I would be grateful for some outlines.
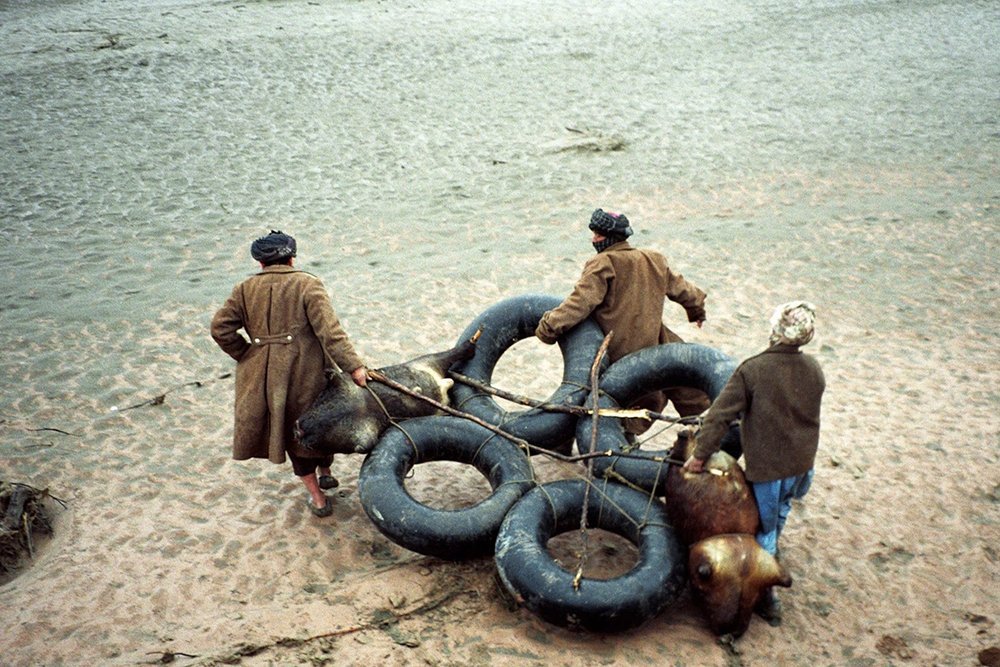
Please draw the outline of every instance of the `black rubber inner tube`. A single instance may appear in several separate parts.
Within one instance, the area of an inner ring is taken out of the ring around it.
[[[714,348],[692,343],[671,343],[643,349],[623,357],[610,366],[600,378],[599,408],[629,407],[639,398],[651,392],[677,386],[692,387],[703,391],[714,401],[738,365],[728,356]],[[669,456],[669,450],[636,450],[630,453],[643,459],[608,456],[594,459],[593,474],[604,476],[616,474],[645,490],[662,495],[666,478],[667,464],[652,460]],[[593,450],[620,452],[628,448],[622,419],[613,417],[600,417]],[[578,419],[576,434],[577,445],[580,452],[591,452],[592,420],[589,416]],[[738,459],[741,452],[738,430],[732,429],[723,442],[723,449]],[[592,398],[588,397],[586,405],[591,405]]]
[[[657,615],[677,598],[686,583],[683,553],[662,504],[639,491],[605,480],[596,480],[590,491],[587,516],[588,525],[618,534],[635,544],[639,551],[638,563],[622,576],[606,580],[582,578],[578,588],[573,587],[574,573],[562,568],[546,549],[551,537],[579,528],[586,482],[577,479],[552,482],[536,487],[523,496],[507,514],[497,537],[495,559],[500,582],[517,601],[549,623],[576,630],[607,633],[624,631],[638,626]]]
[[[459,341],[467,340],[481,329],[474,358],[453,367],[455,371],[483,383],[492,384],[492,375],[501,356],[518,341],[532,336],[543,314],[559,305],[562,299],[547,295],[528,294],[507,298],[478,315],[459,337]],[[533,408],[517,411],[505,411],[493,397],[470,386],[457,382],[451,390],[452,405],[539,447],[567,454],[571,451],[576,420],[574,415]],[[599,325],[589,318],[568,332],[558,341],[564,364],[561,384],[548,399],[547,403],[580,406],[588,394],[590,370],[604,337]]]
[[[491,554],[499,527],[510,507],[534,485],[529,462],[525,453],[512,442],[469,420],[447,416],[412,418],[389,428],[366,458],[360,470],[358,485],[361,506],[380,532],[397,544],[412,551],[449,560],[458,560]],[[404,479],[415,465],[432,461],[454,461],[471,465],[486,477],[492,489],[492,494],[473,506],[456,510],[434,509],[415,500],[405,488]]]

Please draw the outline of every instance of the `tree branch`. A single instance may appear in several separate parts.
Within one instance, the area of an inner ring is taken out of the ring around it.
[[[552,412],[558,412],[582,416],[592,415],[595,409],[601,417],[634,418],[684,424],[692,424],[697,422],[698,417],[674,417],[646,409],[598,408],[552,403],[538,400],[501,389],[454,371],[449,371],[448,376],[459,382],[470,386],[485,393],[526,406]]]

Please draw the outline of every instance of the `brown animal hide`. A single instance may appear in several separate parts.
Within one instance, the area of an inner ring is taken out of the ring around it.
[[[687,546],[711,536],[726,533],[756,533],[759,525],[759,514],[752,491],[738,462],[730,454],[720,451],[712,455],[705,463],[706,473],[686,473],[679,464],[670,466],[665,486],[665,499],[667,511],[680,541]],[[697,443],[689,430],[679,432],[671,457],[685,462]]]
[[[754,537],[746,534],[724,534],[711,537],[691,545],[688,563],[691,584],[702,603],[711,628],[718,635],[730,633],[739,638],[747,629],[756,604],[764,590],[772,586],[791,587],[792,579],[774,557],[758,545]]]
[[[376,445],[382,433],[392,421],[437,414],[439,409],[430,404],[371,380],[365,389],[357,387],[348,374],[338,370],[329,373],[327,386],[296,423],[294,433],[299,445],[319,456],[347,453],[367,453]],[[443,404],[448,402],[448,390],[454,382],[444,375],[453,364],[472,357],[475,353],[475,338],[445,351],[421,356],[403,363],[378,369],[382,374],[414,391]]]

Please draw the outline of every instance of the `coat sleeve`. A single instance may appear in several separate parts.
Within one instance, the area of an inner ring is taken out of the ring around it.
[[[309,283],[304,295],[307,316],[315,334],[322,344],[327,360],[335,363],[340,369],[349,373],[365,365],[355,350],[332,307],[328,294],[322,282],[317,279]]]
[[[237,285],[225,303],[215,314],[211,323],[211,335],[220,348],[238,362],[250,347],[249,341],[238,331],[245,326],[243,308],[242,285]]]
[[[570,295],[558,307],[544,313],[534,333],[538,339],[547,344],[555,343],[560,336],[587,318],[603,301],[607,293],[609,281],[614,277],[614,271],[610,262],[602,261],[602,257],[598,255],[587,262],[579,279]]]
[[[696,286],[688,281],[680,273],[675,273],[667,268],[667,284],[665,294],[670,300],[681,305],[686,311],[689,323],[705,319],[706,313],[704,306],[706,293]]]
[[[737,368],[719,395],[712,404],[696,436],[696,446],[693,456],[703,461],[720,449],[722,439],[728,430],[730,424],[749,408],[749,398],[747,394],[747,385],[741,368]]]

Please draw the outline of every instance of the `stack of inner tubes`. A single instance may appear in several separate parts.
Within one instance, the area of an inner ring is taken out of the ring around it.
[[[657,615],[677,598],[685,583],[684,557],[662,503],[651,502],[648,495],[614,482],[599,480],[591,484],[587,480],[574,479],[552,482],[536,487],[522,497],[508,513],[497,536],[495,557],[499,579],[511,595],[547,622],[570,629],[609,633],[624,631],[638,626]],[[555,561],[546,548],[549,538],[580,527],[582,509],[588,486],[587,525],[623,536],[637,546],[640,554],[636,565],[623,575],[607,580],[584,578],[575,586],[573,573],[566,570]]]
[[[481,331],[474,356],[452,369],[483,384],[491,384],[492,374],[501,356],[518,341],[532,337],[543,314],[559,305],[562,300],[552,296],[528,294],[503,300],[485,311],[474,320],[459,337],[458,342],[469,340],[477,331]],[[502,428],[506,432],[539,447],[565,454],[570,453],[577,419],[574,415],[535,408],[518,411],[505,411],[490,395],[479,391],[468,385],[457,383],[451,391],[452,406]],[[588,396],[591,368],[604,338],[601,328],[589,317],[558,340],[564,367],[561,384],[545,403],[580,406]],[[602,369],[608,366],[602,362]]]
[[[507,512],[519,498],[533,486],[531,468],[525,454],[511,441],[471,421],[451,416],[432,416],[409,419],[389,428],[363,462],[358,483],[360,501],[366,513],[379,530],[397,544],[415,552],[451,560],[467,559],[491,554],[500,524]],[[459,510],[434,509],[416,501],[405,489],[404,479],[415,465],[432,461],[452,461],[472,465],[489,481],[492,491],[490,496],[473,506]]]
[[[737,366],[730,357],[710,347],[688,343],[671,343],[643,349],[620,358],[600,376],[598,403],[599,408],[626,408],[646,394],[673,386],[690,387],[702,390],[714,401]],[[671,453],[667,450],[636,450],[630,452],[630,457],[610,456],[594,459],[594,473],[605,477],[613,472],[631,483],[657,495],[663,495],[667,464],[661,461]],[[576,433],[577,446],[580,452],[599,451],[621,452],[629,450],[622,419],[610,417],[599,417],[595,440],[591,419],[578,419]],[[738,434],[729,434],[723,444],[723,449],[738,459],[740,455]],[[587,400],[587,405],[592,405],[592,394]]]
[[[661,461],[669,452],[629,451],[621,418],[601,417],[592,443],[593,418],[535,408],[506,411],[491,396],[458,382],[451,391],[452,406],[502,430],[510,439],[470,420],[454,416],[417,417],[391,426],[364,460],[358,482],[361,505],[378,530],[395,543],[411,551],[452,561],[494,555],[499,581],[511,597],[551,624],[582,631],[619,632],[642,625],[672,603],[683,589],[685,564],[682,551],[659,496],[667,473]],[[695,387],[715,399],[735,369],[735,363],[721,352],[698,344],[675,343],[644,349],[600,367],[598,406],[610,408],[627,407],[644,394],[674,386]],[[499,359],[515,342],[532,336],[542,315],[562,302],[555,296],[530,294],[505,299],[483,312],[461,333],[460,342],[480,332],[475,357],[451,369],[487,385]],[[586,503],[588,525],[621,535],[639,548],[639,562],[625,574],[608,580],[584,578],[578,582],[550,556],[545,546],[550,538],[579,526]],[[411,498],[403,481],[416,464],[444,460],[472,465],[489,481],[492,493],[473,507],[456,510],[433,509]],[[590,371],[605,336],[598,325],[589,318],[559,339],[564,366],[562,382],[546,403],[575,406],[591,405]],[[579,452],[608,451],[610,455],[592,460],[596,477],[536,484],[524,442],[563,455],[571,455],[574,441]],[[739,447],[737,432],[723,446],[731,453]]]

